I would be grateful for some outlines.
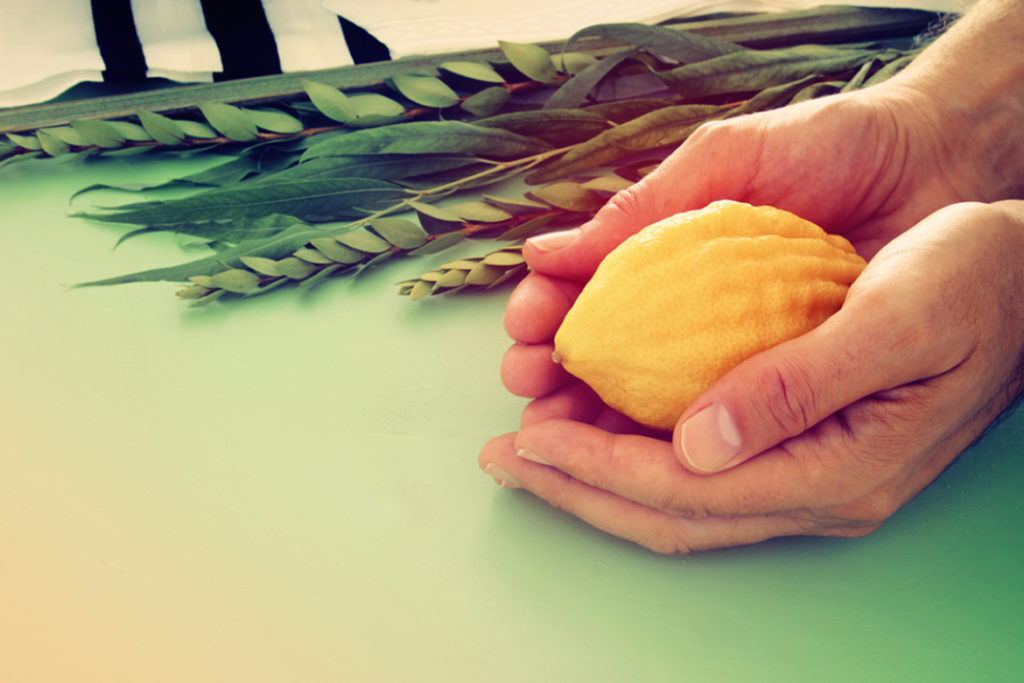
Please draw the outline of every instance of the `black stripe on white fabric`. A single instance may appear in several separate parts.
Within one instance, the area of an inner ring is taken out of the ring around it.
[[[215,80],[223,80],[281,73],[281,68],[275,40],[260,0],[200,0],[207,28],[217,45],[221,57],[223,72],[214,76]]]
[[[131,6],[131,0],[91,0],[94,30],[97,42],[105,67],[103,74],[105,81],[126,81],[143,79],[147,71],[146,61],[137,33]]]
[[[349,49],[353,62],[357,64],[370,62],[387,61],[391,59],[390,51],[384,44],[361,27],[342,17],[339,17],[344,37]]]

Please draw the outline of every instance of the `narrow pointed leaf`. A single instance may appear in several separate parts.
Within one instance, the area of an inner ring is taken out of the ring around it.
[[[348,123],[354,120],[357,115],[348,98],[343,92],[331,86],[306,79],[300,79],[301,84],[313,104],[322,114],[335,121],[343,123]]]
[[[549,83],[555,81],[559,75],[550,55],[544,48],[533,44],[504,41],[499,41],[499,46],[505,56],[514,67],[531,80],[543,83]]]
[[[583,29],[572,36],[566,44],[566,50],[577,40],[589,37],[602,37],[626,43],[638,48],[645,49],[655,54],[682,62],[695,62],[723,55],[744,51],[743,47],[734,43],[690,32],[658,26],[635,23],[609,23],[591,26]]]
[[[475,201],[473,202],[464,202],[446,207],[447,211],[451,212],[464,220],[476,223],[495,223],[504,221],[511,218],[512,214],[500,208],[482,201]]]
[[[659,77],[669,86],[688,97],[701,97],[731,93],[754,92],[816,74],[827,74],[856,68],[877,53],[872,51],[815,45],[805,45],[773,50],[747,50],[679,67],[670,71],[658,73]]]
[[[503,158],[524,156],[549,150],[551,146],[540,140],[511,133],[506,131],[454,121],[438,122],[415,122],[357,131],[334,137],[312,146],[302,155],[302,161],[325,156],[344,156],[358,154],[475,154],[486,157]]]
[[[521,197],[503,197],[485,194],[481,196],[483,200],[514,215],[531,214],[547,210],[549,208],[546,204]]]
[[[126,233],[120,237],[115,246],[131,238],[142,234],[158,232],[171,232],[234,244],[257,239],[266,239],[303,222],[291,216],[276,214],[254,218],[241,218],[222,220],[204,220],[191,222],[156,224]]]
[[[481,82],[499,84],[504,83],[504,79],[488,64],[479,62],[463,61],[448,61],[440,64],[439,68],[462,77]]]
[[[726,113],[722,118],[730,118],[750,113],[767,110],[784,106],[790,103],[797,94],[818,78],[816,75],[810,75],[798,80],[772,87],[766,88],[740,106]]]
[[[630,153],[652,149],[681,142],[699,125],[723,112],[726,108],[713,105],[678,105],[657,110],[611,129],[580,145],[561,158],[549,164],[527,177],[527,183],[541,183],[585,170],[608,164]]]
[[[162,281],[183,282],[196,275],[212,276],[228,267],[241,268],[246,266],[239,258],[245,256],[253,256],[271,259],[278,259],[305,245],[312,239],[324,236],[325,230],[300,223],[272,237],[261,240],[251,240],[211,256],[174,266],[151,269],[114,277],[79,284],[75,287],[97,286],[138,282]]]
[[[158,142],[167,145],[178,145],[185,139],[186,134],[178,123],[168,117],[146,110],[139,110],[137,115],[144,130]]]
[[[443,171],[465,167],[475,163],[475,158],[466,156],[438,154],[434,155],[364,155],[330,156],[314,158],[281,171],[256,178],[251,182],[270,183],[282,181],[305,180],[345,177],[355,177],[393,180],[424,175],[431,175]]]
[[[595,62],[567,80],[544,104],[543,109],[571,109],[579,107],[598,84],[603,79],[623,62],[636,54],[636,50],[630,49],[613,54]]]
[[[313,221],[335,218],[357,217],[385,202],[399,200],[406,192],[389,183],[377,180],[353,178],[338,178],[322,180],[287,182],[220,188],[134,210],[102,214],[81,214],[87,217],[102,221],[151,225],[256,218],[277,213]]]
[[[598,114],[576,109],[546,109],[539,111],[524,111],[494,116],[476,121],[474,125],[500,129],[520,135],[538,138],[556,146],[565,146],[589,139],[610,127],[609,121]]]
[[[244,142],[258,139],[257,127],[248,111],[244,109],[220,102],[200,102],[198,107],[211,126],[220,133],[231,140]]]
[[[404,96],[413,102],[427,107],[440,108],[445,108],[459,103],[459,96],[446,84],[438,78],[433,76],[414,74],[396,74],[392,79],[395,88]]]

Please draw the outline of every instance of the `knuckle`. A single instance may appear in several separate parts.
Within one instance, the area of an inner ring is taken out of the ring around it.
[[[800,364],[790,362],[784,365],[777,365],[761,375],[755,390],[762,399],[761,404],[767,414],[763,416],[776,425],[778,429],[788,436],[794,436],[805,431],[813,425],[814,421],[812,417],[815,413],[815,394],[807,372]]]

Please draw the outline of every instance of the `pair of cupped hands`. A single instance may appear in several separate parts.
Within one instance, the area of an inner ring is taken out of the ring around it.
[[[1024,201],[993,200],[993,188],[1003,183],[993,150],[971,148],[970,140],[915,90],[885,85],[703,126],[641,182],[614,197],[587,225],[529,240],[523,250],[531,271],[510,296],[503,324],[515,343],[502,359],[501,380],[512,393],[532,399],[522,413],[520,431],[493,439],[480,451],[479,465],[502,486],[524,489],[604,531],[666,554],[745,544],[785,535],[859,536],[869,533],[936,478],[1012,402],[1020,389],[1024,322]],[[603,257],[628,236],[654,221],[720,199],[780,207],[846,237],[869,264],[852,286],[841,310],[813,331],[749,358],[706,390],[682,415],[673,433],[653,433],[606,406],[595,393],[552,361],[553,337],[568,309]]]

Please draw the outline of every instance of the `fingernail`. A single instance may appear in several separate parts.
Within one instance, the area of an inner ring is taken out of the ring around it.
[[[727,410],[720,404],[714,403],[694,415],[684,422],[681,428],[680,441],[684,457],[695,470],[703,472],[718,472],[739,452],[742,441],[738,428]]]
[[[503,488],[516,489],[522,488],[517,479],[506,470],[496,463],[490,463],[484,468],[484,472],[493,477],[496,483]]]
[[[548,252],[563,248],[576,240],[578,233],[577,228],[568,230],[549,233],[530,238],[527,242],[542,252]]]
[[[535,453],[526,449],[518,449],[515,454],[521,458],[540,464],[550,466],[549,462]]]

